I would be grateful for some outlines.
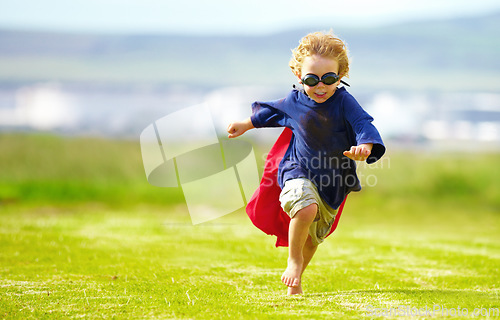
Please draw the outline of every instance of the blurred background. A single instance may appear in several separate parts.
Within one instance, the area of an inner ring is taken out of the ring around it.
[[[139,134],[150,123],[174,111],[199,103],[210,104],[217,132],[222,136],[229,121],[250,116],[250,103],[256,100],[278,99],[286,95],[296,81],[288,66],[291,50],[307,32],[330,29],[347,42],[352,60],[348,89],[368,112],[372,115],[390,150],[411,150],[418,153],[441,151],[474,153],[479,152],[498,153],[500,143],[500,2],[485,0],[472,2],[459,0],[423,1],[272,1],[188,1],[87,0],[63,1],[0,0],[0,186],[0,199],[4,202],[51,197],[63,199],[89,199],[121,197],[120,188],[146,201],[155,195],[151,188],[136,189],[138,184],[146,183],[140,156]],[[267,147],[278,133],[271,131],[248,135],[251,139]],[[108,182],[115,180],[113,192],[104,191]],[[157,193],[157,200],[164,199],[164,193]],[[96,184],[87,188],[86,180]]]

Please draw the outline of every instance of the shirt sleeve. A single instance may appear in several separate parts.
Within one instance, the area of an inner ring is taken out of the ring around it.
[[[276,108],[276,104],[283,104],[286,99],[275,100],[277,101],[265,102],[254,102],[252,105],[252,112],[251,119],[252,123],[256,128],[269,127],[282,127],[286,126],[287,121],[287,117],[285,113]]]
[[[369,164],[375,162],[381,158],[385,152],[386,148],[378,131],[372,123],[373,119],[359,104],[352,96],[349,95],[344,98],[344,115],[347,121],[353,129],[355,135],[356,145],[368,143],[372,143],[373,146],[370,157],[366,160]]]

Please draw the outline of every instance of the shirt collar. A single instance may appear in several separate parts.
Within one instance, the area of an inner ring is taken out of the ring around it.
[[[311,107],[318,107],[327,105],[334,101],[342,92],[346,91],[345,87],[337,87],[337,88],[334,94],[326,101],[322,103],[318,103],[316,102],[307,95],[305,91],[301,86],[299,87],[294,85],[294,90],[298,91],[299,101],[300,102],[305,105]]]

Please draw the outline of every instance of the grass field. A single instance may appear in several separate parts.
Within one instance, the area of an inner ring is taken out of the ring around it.
[[[500,160],[500,154],[410,154],[401,152],[388,154],[386,162],[372,168],[360,168],[368,186],[360,193],[350,195],[338,229],[319,249],[303,278],[305,295],[289,297],[279,279],[286,262],[286,248],[274,248],[274,239],[253,227],[242,210],[209,223],[192,226],[181,192],[175,190],[156,188],[147,184],[142,167],[138,142],[110,141],[95,139],[65,139],[48,136],[0,135],[0,318],[13,319],[103,318],[216,319],[338,319],[381,318],[395,319],[414,318],[418,311],[425,318],[451,318],[467,314],[476,318],[500,318],[500,171],[496,166]]]

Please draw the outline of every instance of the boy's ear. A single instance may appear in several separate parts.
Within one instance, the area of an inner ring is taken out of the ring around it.
[[[299,73],[295,73],[295,74],[297,78],[299,83],[302,84],[302,82],[301,77]]]
[[[339,79],[335,84],[336,88],[337,87],[340,85],[341,81],[342,77],[343,79],[343,74],[339,74]]]
[[[340,83],[340,79],[341,81],[345,75],[346,74],[339,74],[339,81]]]

